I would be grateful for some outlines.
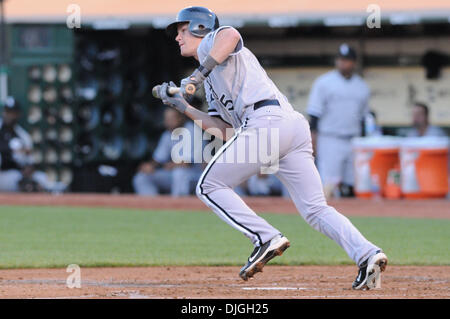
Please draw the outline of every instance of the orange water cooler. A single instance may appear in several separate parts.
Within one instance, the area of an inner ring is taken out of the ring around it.
[[[399,167],[399,156],[400,138],[391,136],[377,136],[375,137],[359,137],[352,140],[354,159],[355,184],[354,188],[356,196],[362,198],[370,198],[374,196],[386,196],[386,185],[388,174]]]
[[[448,166],[449,140],[445,137],[421,137],[417,138],[406,138],[402,140],[400,148],[401,178],[401,187],[403,195],[407,198],[434,198],[445,197],[449,191]]]

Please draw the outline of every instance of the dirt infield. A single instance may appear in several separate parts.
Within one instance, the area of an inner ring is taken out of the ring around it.
[[[111,268],[81,268],[81,288],[70,289],[66,285],[66,279],[70,274],[64,269],[20,269],[0,270],[0,298],[228,298],[306,298],[441,298],[450,299],[450,266],[389,266],[383,277],[382,289],[370,291],[354,291],[350,287],[357,273],[357,266],[268,266],[260,274],[248,282],[243,282],[238,276],[239,267],[171,267]],[[0,205],[28,205],[100,207],[128,208],[154,210],[210,211],[196,198],[192,197],[175,199],[168,197],[144,198],[131,195],[104,195],[72,194],[55,196],[42,194],[21,195],[17,194],[0,194]],[[330,203],[346,216],[371,216],[421,218],[450,218],[450,200],[377,201],[356,199],[330,201]],[[245,201],[256,211],[289,214],[298,213],[290,201],[280,198],[246,198]]]
[[[61,206],[96,207],[127,208],[154,210],[211,211],[197,197],[189,197],[173,198],[168,196],[150,197],[140,197],[133,195],[84,194],[68,194],[60,195],[38,194],[0,194],[0,205]],[[450,218],[450,200],[444,199],[422,200],[379,200],[353,199],[330,200],[329,204],[333,206],[344,215],[349,216],[407,217],[412,218],[435,218],[446,219]],[[266,212],[286,214],[299,214],[291,201],[278,197],[244,197],[245,202],[257,212]]]
[[[239,267],[160,267],[126,268],[81,268],[81,288],[67,288],[66,279],[69,274],[63,269],[44,269],[0,270],[0,298],[161,298],[224,298],[228,299],[253,298],[257,299],[290,298],[310,299],[325,298],[389,298],[431,298],[450,299],[450,266],[443,267],[389,266],[382,278],[382,289],[367,291],[355,291],[350,288],[357,271],[356,266],[266,266],[264,272],[247,282],[242,281],[238,276]]]

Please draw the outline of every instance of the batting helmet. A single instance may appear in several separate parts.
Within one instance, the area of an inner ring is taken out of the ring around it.
[[[175,38],[177,34],[177,27],[179,23],[189,23],[189,29],[192,34],[197,37],[204,37],[210,32],[218,28],[219,24],[218,17],[210,10],[204,7],[195,6],[191,6],[183,9],[177,14],[176,21],[167,26],[166,32],[171,38]]]

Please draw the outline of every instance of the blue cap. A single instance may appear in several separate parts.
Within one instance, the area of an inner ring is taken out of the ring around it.
[[[3,104],[3,110],[17,111],[21,111],[21,109],[20,105],[12,96],[8,96]]]
[[[344,43],[339,46],[338,57],[344,58],[346,59],[355,60],[357,59],[357,55],[355,50],[347,44],[345,43]]]

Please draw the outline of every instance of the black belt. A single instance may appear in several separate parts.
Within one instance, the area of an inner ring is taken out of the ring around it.
[[[319,131],[318,135],[324,136],[326,137],[330,137],[334,138],[343,139],[349,140],[355,137],[358,137],[358,135],[342,135],[330,133],[320,133]]]
[[[276,99],[265,99],[267,100],[262,100],[258,102],[255,103],[253,107],[254,109],[255,110],[256,110],[262,107],[272,105],[280,106],[280,104],[278,100]]]

